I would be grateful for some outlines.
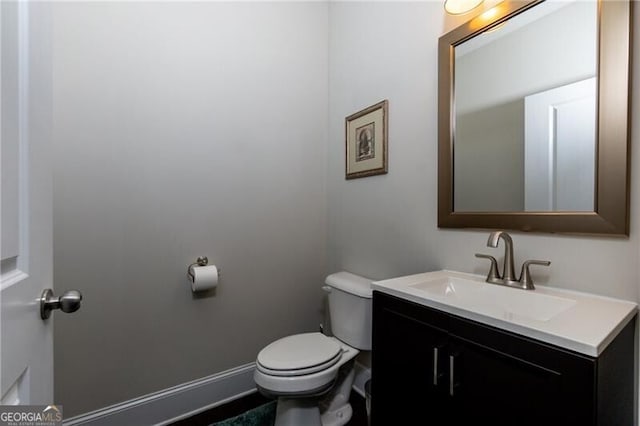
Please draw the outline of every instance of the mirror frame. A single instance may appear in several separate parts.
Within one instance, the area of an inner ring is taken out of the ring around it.
[[[511,229],[525,231],[582,234],[602,234],[618,236],[629,236],[629,109],[630,48],[631,40],[631,1],[598,0],[598,40],[597,139],[595,207],[593,212],[455,212],[453,202],[453,163],[455,132],[454,87],[455,47],[481,32],[515,16],[544,1],[540,0],[505,1],[494,7],[496,11],[489,20],[484,15],[480,15],[439,38],[438,53],[439,86],[438,95],[438,228],[453,228]]]

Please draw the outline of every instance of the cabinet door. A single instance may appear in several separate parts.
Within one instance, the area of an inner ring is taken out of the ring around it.
[[[447,380],[446,348],[447,335],[436,323],[448,320],[443,316],[435,315],[428,324],[423,312],[417,311],[414,305],[403,303],[402,308],[392,299],[374,296],[374,315],[372,369],[372,424],[376,426],[405,425],[446,425],[449,412],[446,392]]]
[[[453,381],[452,404],[459,409],[452,410],[456,415],[455,425],[489,424],[493,426],[538,426],[542,425],[583,426],[594,425],[595,401],[594,381],[595,367],[592,359],[485,326],[459,319],[452,319],[450,342],[450,377]]]

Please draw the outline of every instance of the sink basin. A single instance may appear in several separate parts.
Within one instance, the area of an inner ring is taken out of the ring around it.
[[[449,276],[418,283],[408,286],[426,293],[435,298],[445,298],[447,302],[463,308],[471,308],[486,315],[509,320],[524,318],[539,321],[547,321],[575,306],[576,301],[571,299],[537,293],[533,291],[514,289],[456,277]]]
[[[411,275],[372,282],[373,293],[380,292],[447,313],[535,339],[593,357],[599,356],[620,330],[637,314],[637,303],[548,286],[537,286],[535,290],[525,290],[486,283],[485,276],[444,270]]]

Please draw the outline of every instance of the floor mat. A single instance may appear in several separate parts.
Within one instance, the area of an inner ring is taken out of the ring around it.
[[[238,416],[231,418],[213,424],[210,426],[273,426],[275,422],[276,408],[276,401],[273,401],[248,411]]]

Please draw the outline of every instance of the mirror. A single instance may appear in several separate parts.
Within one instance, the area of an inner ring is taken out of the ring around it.
[[[439,227],[498,228],[553,232],[628,235],[628,93],[630,26],[630,5],[628,1],[539,1],[504,2],[440,38],[439,47]]]

